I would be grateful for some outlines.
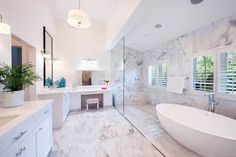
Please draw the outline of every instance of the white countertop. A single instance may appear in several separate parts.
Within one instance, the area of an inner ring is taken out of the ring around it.
[[[84,87],[80,87],[78,88],[74,88],[76,89],[70,88],[52,89],[44,90],[38,93],[37,95],[50,95],[57,94],[72,93],[79,93],[77,92],[82,93],[99,92],[103,93],[103,92],[107,91],[111,91],[111,89],[110,88],[104,89],[103,89],[100,87],[86,87],[82,88]]]
[[[36,101],[26,101],[22,106],[11,108],[0,108],[0,120],[1,118],[10,117],[16,117],[5,124],[1,126],[0,127],[0,137],[1,137],[21,123],[25,120],[29,118],[33,115],[41,110],[48,105],[54,101],[52,100],[40,100]]]

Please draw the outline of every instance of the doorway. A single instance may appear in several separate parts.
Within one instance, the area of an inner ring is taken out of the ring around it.
[[[12,35],[11,46],[11,55],[12,67],[20,65],[27,63],[32,63],[30,64],[36,65],[36,50],[34,47],[27,43],[25,41],[14,35]],[[36,100],[36,87],[34,86],[32,86],[25,89],[25,91],[24,100],[27,101],[32,100]]]

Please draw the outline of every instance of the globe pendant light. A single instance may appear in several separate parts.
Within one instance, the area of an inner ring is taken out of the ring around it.
[[[87,28],[91,27],[91,22],[89,16],[84,11],[80,10],[80,0],[79,1],[79,9],[76,9],[69,11],[67,20],[68,24],[69,24],[73,27],[80,29]]]
[[[2,15],[0,15],[0,34],[10,34],[11,33],[10,26],[9,25],[2,22]]]

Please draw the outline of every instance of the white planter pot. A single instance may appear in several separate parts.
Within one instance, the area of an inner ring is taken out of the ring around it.
[[[24,90],[20,90],[22,91],[7,92],[3,92],[2,95],[3,100],[1,106],[4,107],[16,107],[24,104]]]

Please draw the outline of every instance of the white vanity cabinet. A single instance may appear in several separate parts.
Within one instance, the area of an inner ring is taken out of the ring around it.
[[[20,120],[18,124],[10,130],[0,137],[0,157],[47,157],[52,147],[52,108],[51,104],[52,102],[50,100],[50,104],[45,105],[45,106],[37,111],[32,111],[32,115],[27,116],[23,121]],[[29,111],[30,109],[34,110],[34,106],[30,106],[25,107],[25,112],[24,111],[22,112],[22,116],[24,116],[30,113],[24,113]],[[24,110],[24,108],[21,109]]]
[[[27,134],[27,138],[26,136],[19,145],[18,148],[18,152],[16,154],[17,157],[37,157],[36,144],[35,131],[34,131],[28,135]]]
[[[70,101],[71,105],[70,110],[73,110],[71,111],[76,110],[80,110],[81,108],[81,96],[80,92],[72,92],[70,95]]]
[[[19,155],[17,156],[18,150],[18,146],[16,145],[12,145],[14,146],[10,146],[5,152],[0,155],[0,157],[15,157],[19,157]]]
[[[110,90],[106,90],[105,92],[104,90],[103,99],[104,103],[103,101],[104,104],[104,107],[111,107],[112,105],[112,91]]]
[[[63,123],[66,118],[69,112],[70,108],[70,94],[69,93],[65,93],[63,96],[63,102],[62,107],[63,105],[63,112],[62,110],[63,114]]]
[[[43,120],[41,124],[37,127],[36,137],[37,141],[36,139],[37,151],[36,151],[37,153],[37,157],[46,157],[51,148],[52,142],[52,136],[51,132],[52,128],[52,121],[51,116],[49,116],[44,120]]]
[[[64,121],[66,118],[69,112],[70,108],[70,94],[67,92],[60,92],[56,93],[44,94],[39,94],[38,97],[38,99],[43,100],[52,99],[54,100],[52,108],[52,116],[53,128],[56,129],[61,128],[63,125]]]

